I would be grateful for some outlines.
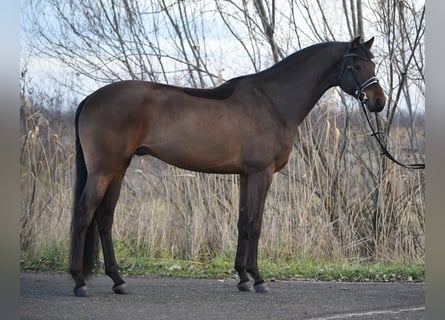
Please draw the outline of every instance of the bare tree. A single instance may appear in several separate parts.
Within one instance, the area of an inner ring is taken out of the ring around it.
[[[190,21],[191,17],[200,16],[204,4],[187,5],[183,2],[162,1],[144,2],[129,0],[102,0],[96,1],[88,0],[61,2],[52,0],[28,2],[28,8],[23,28],[27,35],[28,43],[39,55],[58,60],[80,75],[102,83],[124,79],[137,79],[168,82],[172,81],[169,74],[178,72],[170,66],[175,65],[189,73],[184,82],[194,86],[206,86],[214,84],[218,76],[216,72],[209,70],[206,58],[205,45],[201,42],[205,37],[199,25]],[[44,12],[54,13],[49,15]]]
[[[81,0],[75,1],[29,0],[23,4],[22,19],[23,41],[30,50],[30,56],[61,65],[78,77],[71,81],[54,74],[55,81],[83,95],[90,93],[82,88],[85,78],[98,85],[124,79],[139,79],[197,87],[215,86],[223,82],[222,68],[236,75],[260,71],[301,48],[322,41],[347,41],[358,35],[377,38],[373,49],[379,78],[386,89],[388,100],[384,119],[380,119],[389,147],[403,161],[423,161],[424,131],[422,119],[424,101],[424,34],[425,7],[419,1],[345,0],[339,2],[323,0],[290,0],[286,1],[262,0],[244,1],[224,0],[194,1],[164,0]],[[416,214],[420,225],[423,218],[424,188],[423,173],[399,172],[378,155],[378,147],[368,135],[365,122],[355,100],[333,90],[327,93],[302,125],[295,143],[294,165],[279,176],[294,188],[287,190],[288,198],[293,199],[292,215],[297,208],[315,212],[313,216],[325,220],[332,235],[330,243],[337,241],[340,248],[350,248],[354,242],[364,257],[378,257],[383,244],[400,238],[413,239],[410,235],[400,233],[396,222]],[[28,169],[29,204],[25,205],[27,217],[34,214],[36,192],[34,176],[40,174],[38,163],[56,161],[45,156],[51,145],[42,140],[36,145],[31,138],[39,121],[40,108],[34,107],[31,113],[23,109],[23,167]],[[413,256],[421,255],[423,246],[421,233],[413,242]],[[29,81],[21,92],[26,101],[34,94]],[[301,209],[293,220],[298,227],[303,219]],[[187,200],[189,210],[194,207],[189,197],[183,194],[179,197]],[[409,180],[409,184],[400,184],[398,177]],[[301,205],[299,198],[307,199],[307,204]],[[282,192],[274,195],[280,200]],[[343,109],[337,109],[340,100]],[[302,187],[296,195],[297,185]],[[353,254],[355,249],[346,249]]]

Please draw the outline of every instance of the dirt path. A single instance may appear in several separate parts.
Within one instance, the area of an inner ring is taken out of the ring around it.
[[[271,293],[266,294],[258,294],[254,292],[237,292],[235,280],[215,280],[126,277],[129,295],[116,295],[111,293],[112,282],[107,276],[96,276],[87,283],[91,297],[83,298],[75,297],[72,293],[73,282],[67,274],[50,274],[20,273],[20,319],[108,319],[272,319],[296,319],[319,320],[350,319],[398,319],[415,320],[424,319],[425,309],[425,283],[402,284],[386,283],[299,282],[270,282]]]

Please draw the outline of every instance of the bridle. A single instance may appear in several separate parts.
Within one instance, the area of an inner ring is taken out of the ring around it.
[[[346,69],[347,71],[348,69],[351,73],[356,89],[354,92],[354,96],[363,104],[369,99],[364,91],[368,87],[374,84],[379,82],[378,78],[375,76],[370,77],[369,79],[360,84],[356,77],[351,65],[348,60],[348,63],[344,63],[342,70],[340,74],[340,82]],[[366,61],[372,61],[368,58],[355,53],[348,53],[343,56],[343,61],[348,58],[355,57],[359,58]]]
[[[377,127],[376,131],[370,120],[368,113],[366,109],[366,103],[369,99],[364,90],[371,85],[379,82],[378,78],[375,76],[370,77],[370,78],[362,83],[358,81],[354,73],[353,68],[349,62],[343,62],[343,66],[339,76],[340,84],[345,71],[345,70],[349,70],[353,79],[355,87],[354,96],[360,101],[365,117],[370,128],[372,132],[371,136],[374,136],[378,143],[381,149],[381,155],[385,156],[392,161],[402,167],[409,169],[425,169],[425,164],[420,163],[412,164],[404,164],[395,159],[392,155],[387,149],[385,145],[382,141],[381,132],[379,127],[379,123],[377,113],[375,113],[375,118]],[[348,58],[352,57],[356,57],[368,61],[372,60],[355,53],[346,53],[343,57],[343,61]]]

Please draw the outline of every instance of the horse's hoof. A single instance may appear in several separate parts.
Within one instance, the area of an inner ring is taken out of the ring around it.
[[[123,284],[114,285],[112,289],[115,294],[126,294],[128,293],[125,283],[121,283]]]
[[[84,297],[88,296],[87,287],[85,286],[80,286],[82,287],[74,288],[74,292],[77,297]]]
[[[261,282],[261,283],[256,284],[255,283],[254,288],[257,293],[266,293],[270,292],[270,290],[268,286],[265,282]]]
[[[252,286],[250,282],[249,281],[246,281],[238,283],[237,287],[239,290],[240,291],[252,291]]]

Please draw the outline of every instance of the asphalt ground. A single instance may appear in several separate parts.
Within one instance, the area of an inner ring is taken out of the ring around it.
[[[387,320],[392,319],[418,320],[425,318],[425,283],[363,283],[296,281],[284,281],[268,282],[271,292],[264,294],[237,291],[235,279],[220,280],[198,279],[182,279],[147,277],[124,277],[129,293],[125,295],[116,295],[111,292],[112,282],[107,276],[96,275],[87,282],[90,297],[75,297],[72,291],[73,282],[68,274],[20,273],[20,308],[19,313],[21,319],[105,319],[109,320],[120,319],[277,319],[296,319],[319,320],[350,319],[366,320],[371,319]]]

